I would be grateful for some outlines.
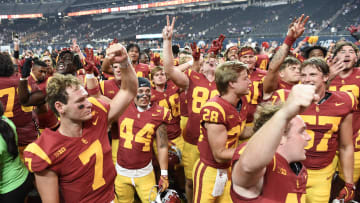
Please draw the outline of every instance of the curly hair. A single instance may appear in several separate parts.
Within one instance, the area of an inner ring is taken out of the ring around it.
[[[14,72],[14,70],[13,63],[9,54],[5,52],[0,52],[0,76],[3,77],[7,77],[11,76]]]
[[[47,101],[49,105],[51,110],[58,116],[59,116],[59,114],[55,107],[55,102],[58,101],[62,102],[63,104],[67,104],[68,100],[68,93],[66,92],[66,88],[69,87],[78,87],[80,86],[80,82],[78,80],[75,76],[69,75],[55,74],[50,80],[48,84],[46,89],[47,93],[46,100]]]
[[[282,107],[282,103],[273,105],[270,103],[264,103],[262,104],[257,106],[256,113],[255,111],[254,118],[254,124],[253,131],[254,133],[258,131],[268,120],[270,120],[273,115]]]

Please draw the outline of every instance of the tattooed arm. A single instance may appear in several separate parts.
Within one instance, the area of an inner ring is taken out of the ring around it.
[[[168,168],[168,142],[167,129],[167,125],[163,123],[158,128],[156,132],[156,139],[158,154],[158,159],[160,166],[161,170],[167,170]]]
[[[293,22],[289,25],[289,27],[286,38],[284,42],[274,56],[270,62],[268,72],[264,79],[263,90],[264,95],[264,99],[267,99],[278,87],[278,73],[281,65],[284,61],[288,54],[288,53],[296,39],[301,36],[305,29],[305,25],[309,18],[308,16],[304,18],[304,14],[298,19],[295,18]]]

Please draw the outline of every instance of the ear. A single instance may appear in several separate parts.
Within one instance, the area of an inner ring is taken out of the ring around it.
[[[56,101],[54,105],[55,107],[55,108],[59,114],[60,115],[64,113],[65,112],[64,105],[62,102],[58,101]]]
[[[280,143],[280,145],[282,145],[286,143],[287,138],[284,134],[281,138]]]
[[[283,72],[284,71],[279,71],[279,73],[278,73],[281,78],[283,78],[285,76]]]
[[[328,81],[329,77],[329,75],[323,75],[323,81],[326,83]]]

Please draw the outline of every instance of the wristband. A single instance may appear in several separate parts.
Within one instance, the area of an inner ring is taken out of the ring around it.
[[[127,68],[131,63],[131,61],[129,57],[128,57],[126,61],[121,63],[120,64],[120,68]]]
[[[292,47],[293,44],[296,40],[297,39],[292,37],[286,36],[285,41],[284,39],[284,43],[288,45],[290,47]]]
[[[192,58],[191,60],[186,63],[189,64],[191,67],[193,65],[194,61]]]
[[[91,89],[87,89],[87,91],[89,94],[90,95],[95,95],[100,91],[99,86],[95,86],[97,87]]]
[[[95,77],[93,73],[89,74],[87,72],[86,77],[88,79],[90,79]]]
[[[14,51],[14,57],[15,59],[19,59],[19,51]]]
[[[168,170],[161,170],[161,176],[168,176]]]
[[[20,81],[24,81],[29,79],[28,78],[24,78],[20,77]]]

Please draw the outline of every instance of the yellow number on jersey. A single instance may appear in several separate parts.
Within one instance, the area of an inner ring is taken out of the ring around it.
[[[180,104],[179,100],[178,102],[174,101],[179,98],[179,94],[177,93],[175,94],[174,94],[169,97],[170,107],[166,99],[161,99],[163,100],[159,101],[159,106],[161,106],[168,109],[171,109],[171,113],[173,117],[178,117],[180,114]]]
[[[218,122],[218,112],[214,111],[210,111],[209,109],[204,109],[205,113],[203,116],[203,121],[208,121],[216,123]]]
[[[8,95],[8,100],[7,98],[6,106],[5,110],[4,115],[5,116],[9,118],[12,118],[14,116],[13,111],[15,96],[15,88],[13,87],[8,87],[10,88],[1,89],[0,92],[0,97],[4,97],[2,96]]]
[[[155,126],[154,124],[150,124],[148,123],[140,130],[136,133],[136,135],[133,134],[133,127],[134,119],[126,118],[121,122],[120,127],[120,137],[124,139],[125,139],[124,146],[124,148],[131,149],[132,149],[132,142],[133,140],[138,143],[143,143],[144,145],[142,149],[142,151],[150,151],[150,145]]]
[[[356,85],[344,85],[340,87],[339,90],[340,91],[346,92],[350,92],[354,94],[354,95],[358,100],[359,96],[359,87]],[[329,89],[331,91],[335,91],[337,90],[336,86],[330,86]]]
[[[252,84],[253,88],[253,92],[251,91],[246,95],[247,101],[251,104],[258,104],[258,100],[257,102],[259,95],[259,87],[260,81],[253,81]]]
[[[200,113],[201,107],[205,104],[208,99],[213,97],[217,95],[218,93],[218,91],[216,90],[212,90],[209,98],[209,93],[210,93],[208,89],[207,88],[198,86],[194,88],[192,96],[193,100],[192,105],[192,111],[195,113]]]
[[[169,97],[169,101],[171,106],[171,109],[173,117],[178,117],[180,114],[180,101],[179,99],[176,103],[176,99],[180,98],[179,97],[179,94],[177,93],[175,94],[174,94]]]
[[[79,155],[79,158],[84,166],[85,165],[90,162],[91,157],[95,154],[96,160],[95,165],[94,180],[92,186],[93,190],[95,190],[104,185],[105,184],[105,180],[103,177],[103,152],[101,144],[99,140],[97,140],[93,142],[88,149],[87,149]]]
[[[327,151],[328,149],[328,142],[330,138],[331,138],[333,133],[338,131],[338,128],[341,121],[341,117],[323,116],[318,116],[318,123],[316,123],[316,116],[312,115],[301,115],[301,117],[304,121],[304,122],[309,124],[312,125],[317,125],[315,124],[322,126],[329,124],[333,125],[332,126],[331,129],[324,133],[322,138],[316,147],[316,151]],[[314,145],[315,132],[311,130],[307,129],[307,133],[310,135],[311,139],[308,144],[308,146],[304,149],[309,149],[313,147]]]

